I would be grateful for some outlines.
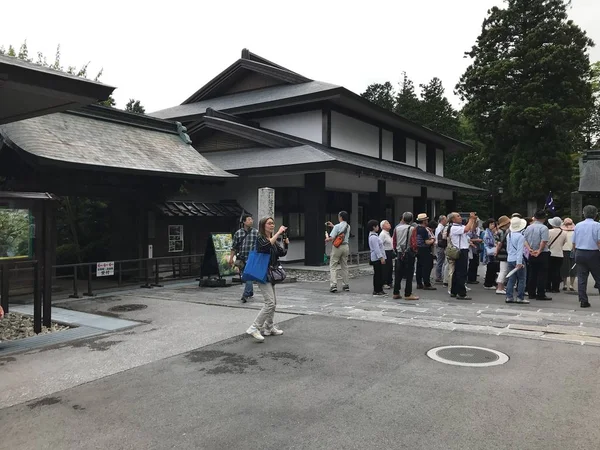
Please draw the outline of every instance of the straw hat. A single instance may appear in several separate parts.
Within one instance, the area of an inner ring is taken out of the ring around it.
[[[416,222],[420,222],[426,220],[430,219],[429,218],[426,213],[419,213],[417,217]]]
[[[513,232],[518,232],[524,230],[527,225],[527,221],[518,217],[513,217],[510,221],[510,231]]]
[[[563,222],[563,226],[561,228],[565,231],[571,231],[575,229],[575,226],[573,220],[570,218],[565,218]]]
[[[511,219],[508,217],[504,215],[498,218],[498,227],[502,227],[510,224],[511,223]]]
[[[561,218],[559,217],[554,217],[550,219],[549,218],[548,222],[552,227],[557,228],[561,227],[563,223]]]

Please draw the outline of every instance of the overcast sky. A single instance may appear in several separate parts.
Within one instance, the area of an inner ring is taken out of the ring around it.
[[[41,51],[52,61],[57,44],[61,44],[63,65],[80,65],[90,61],[90,78],[103,68],[102,82],[118,87],[115,93],[118,107],[123,108],[129,98],[139,99],[149,112],[177,105],[237,59],[244,48],[313,79],[337,84],[361,94],[369,83],[389,81],[397,84],[404,70],[417,85],[437,76],[441,78],[451,101],[458,106],[460,101],[453,94],[454,87],[469,62],[462,56],[474,43],[488,8],[502,4],[502,0],[404,0],[355,2],[326,0],[294,2],[272,1],[172,1],[152,7],[149,2],[127,0],[98,2],[53,0],[3,2],[2,15],[7,18],[0,29],[0,44],[19,46],[26,38],[31,55]],[[591,52],[592,61],[600,60],[600,0],[573,0],[570,17],[599,44]]]

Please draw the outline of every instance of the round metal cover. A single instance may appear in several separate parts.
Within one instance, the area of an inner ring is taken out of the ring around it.
[[[140,310],[148,308],[147,307],[147,305],[143,304],[126,304],[124,305],[120,305],[109,308],[109,311],[114,312],[127,312]]]
[[[445,364],[472,367],[486,367],[504,364],[510,359],[506,354],[490,349],[471,346],[445,346],[431,349],[427,352],[427,356],[434,360]]]

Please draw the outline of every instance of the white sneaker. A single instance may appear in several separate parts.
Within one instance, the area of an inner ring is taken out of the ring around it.
[[[467,286],[465,286],[466,291],[471,291],[472,289]]]
[[[265,336],[278,336],[283,334],[284,332],[276,327],[274,324],[271,328],[266,328],[264,329],[262,334]]]
[[[506,290],[502,289],[502,290],[497,289],[496,292],[497,295],[506,295]]]
[[[245,332],[250,335],[259,342],[263,342],[264,341],[264,337],[262,336],[260,332],[255,326],[252,326]]]

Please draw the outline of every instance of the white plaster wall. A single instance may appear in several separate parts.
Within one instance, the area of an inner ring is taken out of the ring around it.
[[[343,149],[357,153],[378,158],[379,156],[379,128],[358,120],[333,111],[331,112],[331,143],[332,147]]]
[[[429,187],[427,190],[428,197],[429,199],[442,200],[452,200],[452,190],[450,189],[433,188]]]
[[[288,252],[285,257],[279,258],[283,261],[292,261],[303,260],[305,256],[305,243],[303,239],[294,239],[296,240],[291,240],[288,248]]]
[[[262,128],[273,130],[310,140],[318,143],[322,143],[322,110],[310,111],[279,116],[267,117],[258,120]]]
[[[393,133],[386,130],[382,130],[382,159],[393,161]]]
[[[411,166],[416,167],[416,144],[414,140],[407,138],[406,141],[406,163]]]
[[[361,177],[343,172],[332,172],[328,171],[326,174],[326,188],[334,190],[354,192],[377,192],[377,178]]]
[[[417,197],[421,195],[420,185],[390,181],[388,180],[386,183],[386,194],[389,195],[394,196],[394,195],[410,197]]]
[[[443,176],[444,176],[444,151],[441,149],[436,149],[436,175]]]
[[[426,171],[426,153],[427,149],[426,144],[419,142],[418,145],[418,168],[423,169],[421,170]]]

